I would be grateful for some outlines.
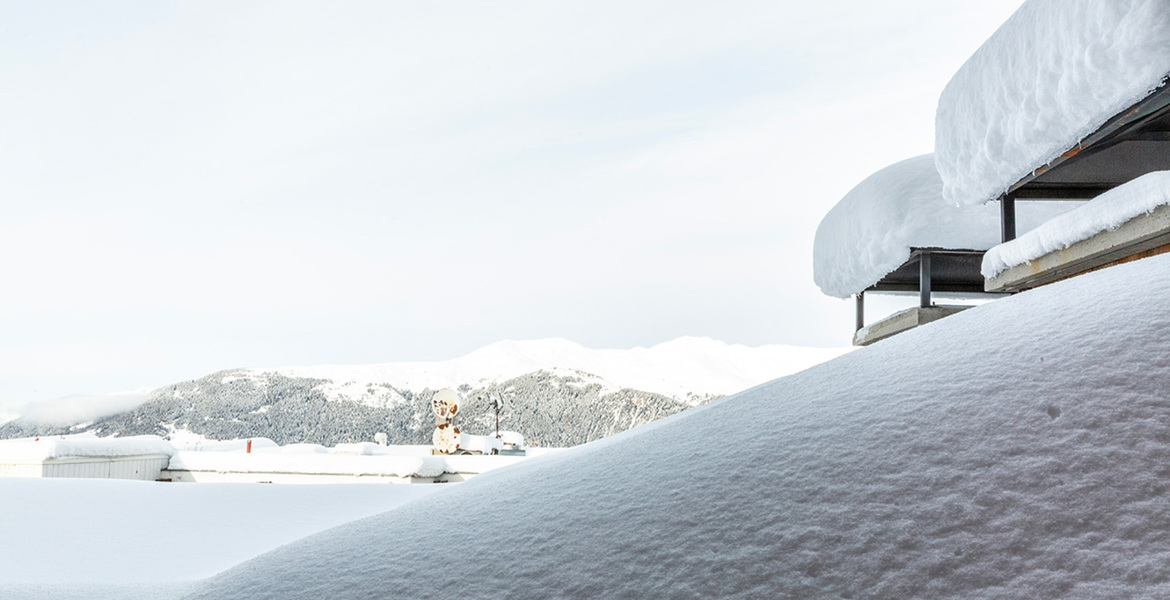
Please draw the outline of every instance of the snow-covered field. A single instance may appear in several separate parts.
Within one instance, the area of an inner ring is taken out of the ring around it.
[[[457,484],[431,485],[315,485],[187,484],[108,480],[0,478],[0,598],[163,598],[178,595],[190,581],[206,578],[235,564],[299,538],[348,522],[383,512]]]
[[[191,599],[375,597],[389,590],[408,590],[412,598],[443,598],[483,591],[499,597],[610,598],[1150,598],[1170,596],[1170,435],[1170,311],[1170,256],[1160,256],[1090,274],[977,307],[805,371],[609,439],[490,474],[389,513],[307,538],[240,565],[198,586]],[[446,564],[445,577],[420,581],[417,574]]]

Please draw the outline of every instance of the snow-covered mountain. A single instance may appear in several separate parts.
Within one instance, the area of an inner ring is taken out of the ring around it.
[[[78,423],[27,418],[0,425],[0,438],[90,431],[103,435],[157,434],[181,439],[267,437],[281,443],[309,442],[327,444],[372,440],[376,432],[386,432],[393,444],[429,443],[431,433],[430,394],[445,387],[458,389],[465,400],[459,426],[468,433],[487,433],[496,422],[488,400],[496,396],[506,401],[500,424],[541,445],[568,446],[608,436],[827,360],[848,350],[781,346],[745,347],[703,338],[682,338],[652,347],[627,350],[594,350],[562,339],[497,343],[450,361],[229,370],[154,390],[146,401],[113,415]],[[54,414],[85,413],[58,409]]]
[[[499,342],[449,361],[392,363],[376,365],[293,367],[248,370],[253,373],[275,372],[289,377],[328,380],[333,382],[325,388],[330,399],[366,400],[368,386],[389,383],[400,389],[415,391],[467,385],[477,387],[541,371],[559,375],[582,377],[602,385],[606,392],[628,389],[650,392],[692,404],[745,389],[784,375],[799,371],[847,352],[848,348],[813,348],[776,345],[753,347],[730,344],[704,337],[683,337],[648,348],[620,349],[590,349],[564,339]]]

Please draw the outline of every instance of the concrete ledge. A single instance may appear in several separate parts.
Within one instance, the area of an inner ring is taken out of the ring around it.
[[[985,290],[989,292],[1018,292],[1061,280],[1134,257],[1159,253],[1155,251],[1170,244],[1170,206],[1163,205],[1148,214],[1133,218],[1116,229],[1103,231],[1085,240],[1076,243],[1064,249],[1055,251],[1027,263],[1010,268],[985,281]]]
[[[933,306],[925,308],[917,307],[898,312],[884,319],[875,322],[857,331],[853,339],[853,346],[866,346],[881,340],[914,328],[924,324],[938,320],[970,308],[970,306]]]

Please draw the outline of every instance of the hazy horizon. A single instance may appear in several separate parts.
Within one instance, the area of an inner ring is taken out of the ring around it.
[[[932,150],[935,103],[948,78],[1021,2],[899,0],[879,5],[858,0],[827,4],[757,1],[725,5],[651,0],[636,2],[495,3],[227,2],[1,3],[0,186],[6,218],[0,229],[8,293],[0,300],[0,410],[71,394],[99,394],[156,386],[232,367],[367,363],[454,358],[499,340],[563,338],[594,348],[649,346],[683,336],[703,336],[744,345],[844,346],[852,333],[852,305],[822,295],[811,280],[811,245],[818,221],[849,189],[878,168]]]

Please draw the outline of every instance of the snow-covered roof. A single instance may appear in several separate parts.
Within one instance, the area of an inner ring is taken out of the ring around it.
[[[985,277],[993,277],[1008,269],[1031,261],[1089,238],[1101,232],[1117,228],[1125,223],[1162,205],[1170,205],[1170,172],[1160,171],[1145,175],[1112,190],[1068,212],[1054,218],[1015,239],[991,248],[984,257],[982,272]]]
[[[898,162],[875,173],[856,186],[825,216],[817,230],[814,242],[814,281],[826,295],[844,298],[865,290],[907,261],[913,247],[939,247],[953,249],[985,250],[1000,242],[999,212],[996,206],[955,206],[942,199],[942,182],[935,167],[935,156],[928,154]],[[1021,215],[1020,228],[1024,230],[1068,208],[1064,203],[1051,203],[1032,213]]]
[[[289,544],[198,584],[190,599],[377,597],[399,589],[416,598],[448,598],[462,594],[515,598],[930,598],[934,599],[1165,598],[1170,526],[1166,505],[1170,371],[1170,322],[1159,299],[1170,295],[1170,254],[1091,273],[977,307],[805,371],[625,433],[494,472],[378,515]],[[446,576],[419,581],[441,564]],[[913,363],[910,376],[890,368]]]
[[[979,204],[998,197],[1017,181],[1065,153],[1115,115],[1139,101],[1159,86],[1170,71],[1170,0],[1029,0],[965,63],[942,92],[936,117],[936,161],[944,183],[943,194],[948,201],[961,204]]]
[[[168,442],[157,436],[152,435],[102,438],[86,434],[75,436],[50,436],[35,438],[25,438],[0,441],[0,462],[13,461],[36,461],[61,458],[98,457],[104,458],[151,455],[173,455],[176,449]]]

